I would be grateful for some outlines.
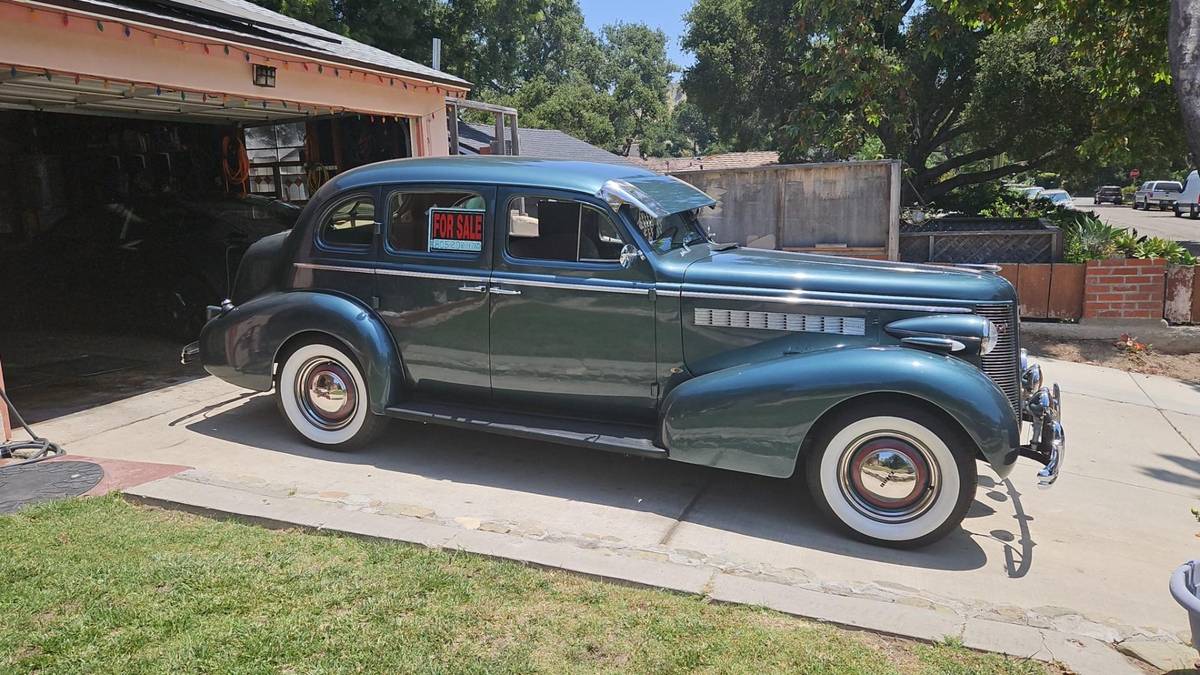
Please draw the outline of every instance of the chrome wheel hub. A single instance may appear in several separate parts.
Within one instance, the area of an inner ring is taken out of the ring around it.
[[[324,357],[308,360],[299,370],[295,382],[295,395],[301,411],[312,424],[326,430],[340,429],[349,423],[358,407],[358,399],[353,378],[346,368],[337,362]]]
[[[854,508],[864,515],[877,521],[893,523],[911,520],[925,513],[935,500],[940,483],[940,473],[930,451],[917,440],[897,432],[881,432],[858,440],[849,446],[840,459],[838,475],[843,494]]]

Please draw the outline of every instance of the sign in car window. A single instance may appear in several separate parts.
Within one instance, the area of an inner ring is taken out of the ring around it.
[[[429,219],[428,252],[480,252],[482,248],[485,210],[434,207],[429,209]]]

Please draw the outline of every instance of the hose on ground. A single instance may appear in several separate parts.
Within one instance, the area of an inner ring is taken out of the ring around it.
[[[5,405],[11,413],[13,418],[18,424],[29,435],[29,440],[20,440],[0,443],[0,458],[10,458],[20,451],[35,450],[24,461],[0,467],[0,469],[37,462],[65,454],[65,450],[59,445],[37,435],[25,421],[12,403],[4,389],[0,388],[1,405]]]

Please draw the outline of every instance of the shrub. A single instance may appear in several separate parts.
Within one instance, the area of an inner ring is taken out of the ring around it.
[[[1132,202],[1134,193],[1137,191],[1138,187],[1139,186],[1133,185],[1128,185],[1121,188],[1122,201],[1127,202]]]

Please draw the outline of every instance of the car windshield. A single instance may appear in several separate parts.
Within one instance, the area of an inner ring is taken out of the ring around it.
[[[620,210],[630,221],[634,223],[654,251],[661,254],[682,247],[695,245],[709,241],[706,232],[700,224],[695,210],[688,210],[667,215],[659,219],[631,205],[623,205]]]
[[[1066,191],[1047,191],[1040,194],[1040,198],[1049,199],[1052,203],[1059,204],[1071,201],[1071,197]]]

